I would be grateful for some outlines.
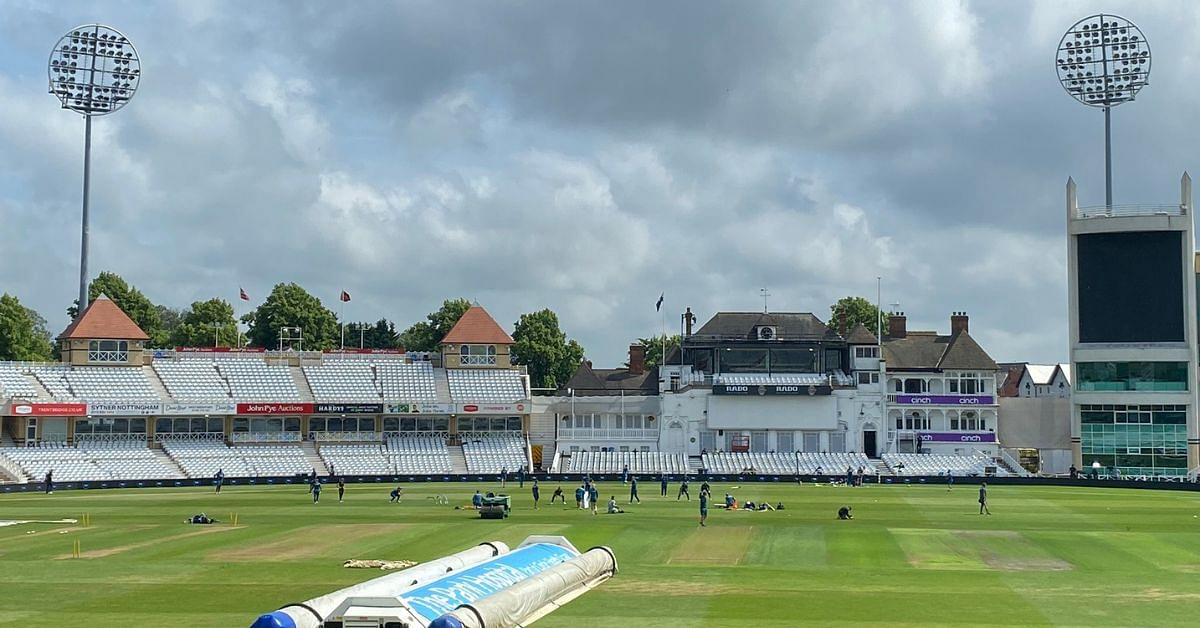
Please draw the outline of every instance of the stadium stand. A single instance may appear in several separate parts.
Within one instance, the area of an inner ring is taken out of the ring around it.
[[[96,401],[123,401],[127,402],[148,401],[160,401],[160,396],[152,387],[142,368],[76,367],[69,370],[62,371],[63,377],[74,398]]]
[[[38,394],[37,388],[26,378],[18,368],[10,364],[0,364],[0,397],[27,398],[36,398]]]
[[[178,470],[164,463],[150,450],[142,440],[115,441],[86,439],[79,442],[77,448],[90,460],[116,480],[157,479],[173,479],[182,477]]]
[[[1002,466],[997,464],[985,456],[966,456],[902,453],[885,453],[882,457],[885,464],[897,475],[927,475],[932,476],[943,475],[948,471],[954,475],[973,476],[985,476],[985,467],[996,467],[996,476],[1007,476],[1011,474]]]
[[[70,370],[69,366],[47,365],[32,368],[30,372],[47,390],[55,399],[64,400],[72,400],[75,398],[70,391],[65,376],[66,371]]]
[[[259,359],[223,359],[215,362],[217,370],[228,382],[233,399],[253,401],[299,401],[301,397],[296,387],[289,367],[280,365],[270,365]]]
[[[683,474],[689,471],[686,455],[678,453],[650,452],[602,452],[576,451],[571,454],[567,471],[571,473],[621,473],[627,465],[631,474]]]
[[[458,400],[488,403],[513,403],[527,399],[524,383],[519,372],[511,370],[446,369],[451,397]]]
[[[318,365],[303,366],[303,370],[315,400],[319,402],[380,402],[382,398],[376,383],[373,369],[371,363],[360,361],[346,361],[330,360]]]
[[[215,439],[196,440],[190,439],[164,439],[161,444],[169,457],[178,464],[189,478],[211,478],[221,469],[228,477],[245,477],[253,475],[250,465],[221,440]]]
[[[702,458],[704,467],[714,473],[740,473],[751,468],[758,474],[777,474],[781,475],[806,474],[815,474],[819,468],[824,475],[838,475],[844,473],[847,467],[857,470],[860,466],[866,469],[873,469],[868,457],[861,453],[817,453],[813,452],[793,453],[766,453],[723,452],[703,454]]]
[[[271,444],[269,445],[238,445],[231,447],[231,451],[242,458],[255,476],[289,476],[309,473],[314,470],[301,448],[295,445]]]
[[[463,450],[468,471],[475,473],[497,473],[504,469],[513,473],[523,466],[529,467],[524,439],[519,435],[511,436],[485,436],[463,440]]]
[[[338,474],[355,475],[384,475],[394,473],[394,468],[389,459],[384,456],[383,446],[378,443],[364,443],[346,444],[338,443],[321,445],[318,452],[328,468],[334,468]]]
[[[442,436],[394,436],[387,439],[385,452],[391,465],[399,474],[443,474],[450,473],[452,469],[450,456]]]
[[[155,479],[180,478],[179,472],[163,463],[140,441],[97,441],[85,440],[76,447],[61,443],[45,444],[36,447],[0,448],[0,456],[12,463],[24,473],[27,480],[37,482],[43,479],[47,471],[53,470],[55,481],[85,481]]]
[[[187,360],[155,360],[151,366],[168,392],[174,399],[182,401],[205,401],[226,400],[230,398],[229,386],[220,375],[210,360],[189,359]]]
[[[385,400],[431,403],[438,401],[434,372],[431,364],[427,362],[418,362],[410,364],[394,362],[378,362],[375,367],[382,395]]]

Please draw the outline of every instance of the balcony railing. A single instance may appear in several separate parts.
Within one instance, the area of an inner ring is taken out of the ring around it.
[[[460,364],[465,365],[476,365],[483,366],[496,364],[496,355],[460,355]]]
[[[559,438],[581,440],[656,440],[660,434],[658,429],[640,429],[592,428],[559,428]]]
[[[1076,208],[1075,217],[1079,219],[1110,217],[1158,216],[1182,216],[1187,214],[1186,206],[1180,205],[1132,204],[1132,205],[1094,206]]]

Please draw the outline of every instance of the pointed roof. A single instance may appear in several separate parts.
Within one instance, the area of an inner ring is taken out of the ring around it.
[[[557,392],[560,396],[569,395],[568,390],[573,390],[576,396],[596,396],[641,395],[652,396],[658,394],[658,367],[652,367],[640,373],[632,373],[628,367],[612,369],[601,369],[593,368],[590,361],[584,360],[565,385],[560,387]]]
[[[967,332],[963,331],[953,336],[940,336],[936,332],[922,331],[909,331],[904,338],[885,338],[883,344],[883,356],[887,361],[889,369],[998,370],[999,366],[994,361]]]
[[[853,329],[847,338],[847,343],[857,345],[873,345],[877,343],[877,337],[865,328],[864,324],[858,323]]]
[[[485,309],[478,305],[472,305],[462,316],[442,340],[440,344],[514,344],[514,341],[492,317]]]
[[[101,294],[59,335],[58,340],[82,339],[149,340],[149,336],[123,311],[110,299],[105,295]]]

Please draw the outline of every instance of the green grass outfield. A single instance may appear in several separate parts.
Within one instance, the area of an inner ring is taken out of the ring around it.
[[[0,495],[0,519],[56,519],[90,513],[93,526],[27,525],[0,528],[0,626],[248,626],[258,614],[379,575],[376,571],[343,569],[340,562],[350,558],[427,560],[496,538],[514,546],[529,534],[563,534],[577,546],[611,545],[622,569],[615,578],[542,621],[537,626],[856,626],[1005,625],[1140,626],[1197,625],[1200,607],[1200,494],[1178,491],[1012,486],[991,486],[992,517],[977,516],[976,487],[901,486],[831,487],[748,483],[733,491],[739,499],[784,501],[786,511],[757,513],[712,511],[707,528],[698,528],[696,504],[659,496],[657,483],[643,482],[643,502],[622,515],[590,515],[561,505],[532,511],[528,489],[514,492],[514,514],[507,521],[487,521],[426,499],[436,493],[448,494],[452,503],[467,503],[477,484],[409,484],[402,505],[388,504],[386,485],[350,485],[343,505],[329,488],[315,507],[301,487],[228,487],[217,497],[208,489],[99,490]],[[222,520],[237,511],[240,525],[186,526],[182,519],[201,510]],[[835,509],[844,503],[854,506],[855,521],[834,521]],[[624,506],[629,492],[618,484],[606,484],[601,499],[615,493]],[[83,558],[70,559],[72,540],[80,539]],[[714,493],[721,496],[730,485],[715,484]]]

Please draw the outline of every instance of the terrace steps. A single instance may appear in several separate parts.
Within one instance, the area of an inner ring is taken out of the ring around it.
[[[455,474],[467,474],[468,470],[464,451],[460,444],[447,446],[451,464],[451,472]]]

